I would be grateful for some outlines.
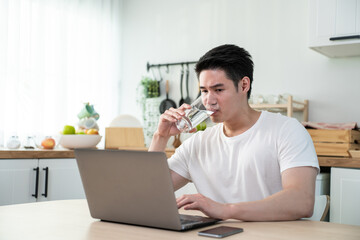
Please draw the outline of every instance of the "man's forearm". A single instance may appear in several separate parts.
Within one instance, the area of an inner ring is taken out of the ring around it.
[[[317,172],[316,168],[306,166],[304,167],[298,167],[285,170],[282,174],[282,180],[283,190],[280,191],[262,200],[250,202],[243,202],[235,204],[229,204],[224,206],[225,213],[224,214],[226,218],[232,218],[247,221],[266,221],[289,220],[294,220],[306,217],[311,217],[313,212],[315,193],[315,184]]]
[[[170,137],[166,137],[160,136],[156,131],[153,136],[152,141],[148,150],[149,151],[155,151],[164,152],[168,141]]]
[[[233,204],[229,204],[225,205],[225,210],[224,215],[225,219],[236,219],[246,221],[270,221],[293,220],[299,219],[305,217],[311,217],[313,211],[314,201],[314,196],[294,189],[287,189],[270,196],[262,200],[249,202],[244,202]]]

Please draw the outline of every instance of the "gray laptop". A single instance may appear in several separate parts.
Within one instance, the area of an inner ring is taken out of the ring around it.
[[[178,213],[170,172],[165,153],[161,152],[152,152],[117,150],[75,149],[75,155],[83,184],[89,208],[92,217],[107,221],[153,227],[181,231],[205,226],[213,224],[219,220],[198,216],[182,215]]]

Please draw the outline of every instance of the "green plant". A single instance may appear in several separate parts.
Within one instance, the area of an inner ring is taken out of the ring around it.
[[[159,97],[159,82],[148,77],[143,77],[141,81],[141,85],[143,86],[143,91],[145,98],[150,98]]]
[[[159,87],[159,82],[150,78],[145,76],[144,78],[143,76],[137,87],[137,98],[136,96],[137,104],[141,110],[144,122],[146,122],[145,112],[146,110],[146,99],[149,98],[153,98],[158,97],[160,96]]]

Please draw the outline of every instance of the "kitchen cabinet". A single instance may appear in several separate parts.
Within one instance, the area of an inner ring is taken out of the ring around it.
[[[360,210],[359,206],[360,200],[360,169],[344,168],[340,168],[332,167],[331,170],[330,197],[330,222],[345,224],[358,225],[360,226]]]
[[[39,159],[39,168],[41,172],[40,177],[44,181],[39,181],[39,195],[38,197],[39,201],[55,200],[74,199],[78,199],[85,198],[85,195],[77,164],[75,159]],[[46,186],[46,173],[48,174],[48,178],[47,182],[48,186]]]
[[[35,173],[33,169],[38,167],[38,159],[27,159],[5,160],[0,159],[0,205],[14,204],[23,203],[36,202],[36,198],[31,195],[35,194]]]
[[[0,159],[0,205],[14,204],[41,201],[72,199],[86,198],[85,196],[80,176],[75,159],[68,158],[66,159]]]
[[[309,47],[314,50],[329,57],[337,57],[360,56],[360,0],[309,0]]]

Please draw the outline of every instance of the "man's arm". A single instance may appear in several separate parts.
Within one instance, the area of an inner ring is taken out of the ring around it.
[[[181,119],[184,114],[184,110],[191,108],[189,104],[184,104],[177,109],[171,108],[165,111],[160,117],[157,131],[154,134],[148,151],[165,151],[166,146],[168,141],[170,137],[176,135],[180,133],[175,124],[177,120]],[[175,191],[179,189],[185,185],[190,181],[175,172],[171,170],[171,176],[174,188]],[[196,129],[192,129],[190,132],[196,131]]]
[[[189,180],[183,177],[177,173],[175,171],[171,170],[171,176],[174,188],[174,192],[175,191],[186,185],[189,181]]]
[[[160,135],[158,132],[155,132],[154,134],[150,145],[148,151],[153,151],[164,152],[166,148],[167,143],[170,137],[170,136],[165,137]]]
[[[268,197],[262,200],[249,202],[245,202],[230,204],[220,204],[200,194],[189,195],[185,195],[177,199],[178,207],[184,207],[185,210],[199,210],[211,217],[222,219],[236,219],[246,221],[267,221],[290,220],[294,220],[306,217],[312,217],[315,194],[315,184],[317,172],[317,169],[312,167],[297,167],[285,170],[282,174],[282,180],[283,190]]]

